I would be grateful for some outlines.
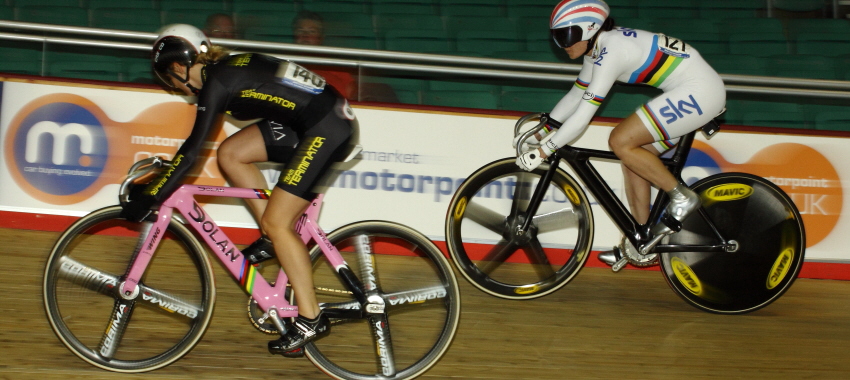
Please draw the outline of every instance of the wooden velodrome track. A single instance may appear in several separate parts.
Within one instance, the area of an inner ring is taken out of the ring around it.
[[[482,294],[459,277],[462,294],[462,321],[452,346],[440,363],[423,375],[422,379],[729,379],[850,379],[850,282],[800,279],[782,299],[763,309],[743,316],[724,316],[705,313],[686,304],[670,291],[658,272],[629,270],[616,274],[607,269],[585,268],[569,286],[541,299],[529,301],[506,301]],[[43,268],[48,251],[58,233],[7,229],[0,229],[2,248],[0,264],[0,309],[3,315],[0,327],[0,379],[323,379],[328,378],[305,359],[288,359],[268,354],[265,347],[268,337],[252,329],[244,314],[245,294],[229,281],[217,263],[218,299],[212,325],[198,346],[177,363],[158,371],[133,375],[110,373],[91,366],[71,354],[57,339],[47,323],[42,304],[41,287]]]

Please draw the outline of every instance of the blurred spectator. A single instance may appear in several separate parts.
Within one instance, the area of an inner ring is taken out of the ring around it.
[[[222,13],[215,13],[217,14],[212,14],[207,18],[203,32],[210,38],[238,38],[234,24],[234,20],[230,15]]]
[[[324,21],[320,14],[310,11],[301,11],[295,17],[292,24],[294,39],[295,44],[312,45],[323,45],[324,41]],[[359,100],[358,94],[357,81],[355,78],[356,73],[352,70],[336,66],[323,66],[309,65],[309,69],[322,76],[345,97],[352,100]]]
[[[293,27],[294,41],[296,44],[315,45],[323,45],[324,41],[324,20],[318,13],[309,11],[301,11],[295,18],[293,22]]]

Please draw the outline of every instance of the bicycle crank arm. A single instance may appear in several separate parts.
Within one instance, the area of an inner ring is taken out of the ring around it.
[[[667,234],[662,233],[662,234],[655,235],[652,240],[640,248],[640,254],[644,255],[645,256],[652,252],[653,248],[657,247],[656,246]]]
[[[276,309],[273,308],[268,311],[268,316],[272,323],[277,328],[280,335],[283,336],[287,333],[287,327],[280,317]]]

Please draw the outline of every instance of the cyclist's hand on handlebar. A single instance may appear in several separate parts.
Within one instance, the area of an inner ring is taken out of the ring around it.
[[[547,125],[539,131],[525,140],[524,145],[522,149],[524,151],[528,151],[541,145],[541,141],[554,130],[558,129],[548,122]],[[512,147],[515,149],[517,146],[521,137],[523,134],[521,133],[515,137],[512,142]]]
[[[527,171],[532,171],[540,165],[545,158],[540,154],[539,149],[534,149],[517,157],[516,164],[521,168]]]
[[[531,135],[523,144],[522,151],[526,152],[539,147],[539,142],[535,135]],[[517,146],[522,135],[522,134],[515,136],[512,143],[512,147],[515,149]]]
[[[138,184],[140,185],[135,185],[130,189],[129,200],[124,206],[120,216],[130,221],[139,222],[143,220],[152,212],[151,208],[156,202],[155,198],[151,195],[144,193],[144,190],[147,188],[147,184]]]

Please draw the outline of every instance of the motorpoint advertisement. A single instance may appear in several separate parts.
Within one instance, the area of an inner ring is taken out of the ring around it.
[[[116,204],[119,185],[133,162],[155,155],[170,159],[190,132],[195,114],[191,99],[151,89],[126,89],[56,83],[29,83],[21,81],[1,81],[0,128],[0,212],[80,216],[100,207]],[[336,168],[338,175],[328,190],[319,222],[326,231],[357,220],[382,219],[409,225],[435,240],[442,241],[447,207],[457,186],[476,169],[496,159],[516,155],[511,145],[516,117],[354,105],[354,111],[359,121],[362,152],[353,160]],[[850,263],[850,213],[843,215],[850,168],[842,163],[850,162],[850,137],[833,137],[792,134],[777,128],[776,133],[735,131],[729,128],[708,139],[699,133],[682,178],[691,183],[710,174],[721,172],[747,172],[767,178],[791,196],[804,219],[807,237],[806,261]],[[187,181],[205,185],[227,185],[216,161],[215,149],[222,140],[245,125],[227,119],[213,132]],[[222,226],[252,228],[257,227],[241,200],[203,199],[206,210]],[[608,249],[619,241],[620,234],[589,193],[596,225],[594,250]],[[594,122],[573,145],[605,150],[612,123]],[[622,172],[617,163],[600,161],[593,164],[618,196],[624,200]],[[261,168],[271,188],[280,174],[276,165],[262,163]],[[547,201],[565,202],[554,194]]]

